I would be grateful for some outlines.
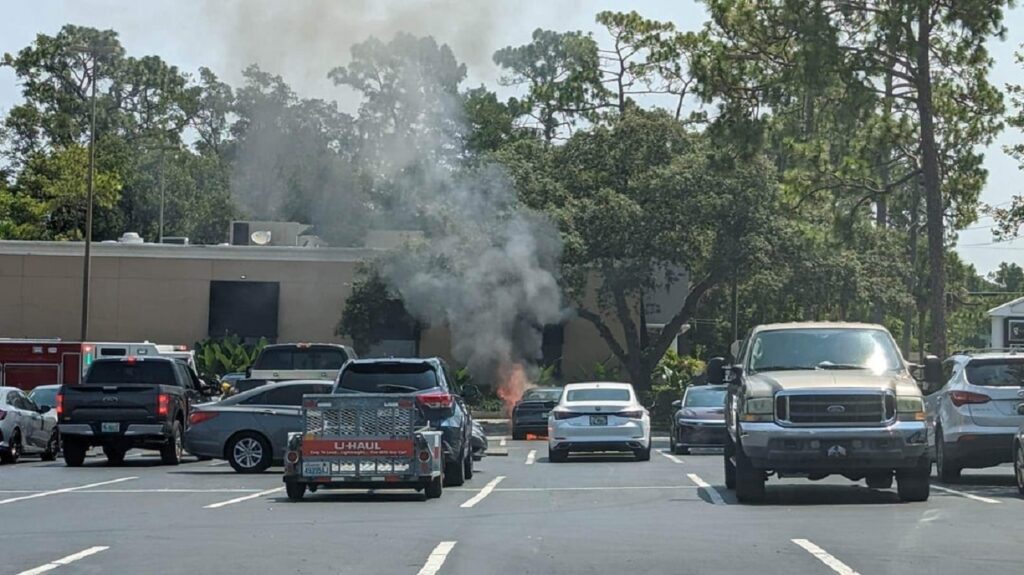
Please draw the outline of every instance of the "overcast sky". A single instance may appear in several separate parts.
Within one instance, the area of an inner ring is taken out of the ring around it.
[[[387,37],[399,29],[418,34],[430,34],[451,45],[458,58],[469,66],[469,86],[487,82],[493,89],[498,73],[490,59],[496,48],[526,43],[534,28],[597,31],[592,18],[599,10],[636,10],[648,18],[673,21],[681,29],[698,29],[706,18],[703,7],[694,1],[556,0],[499,1],[483,0],[291,0],[5,0],[5,17],[0,20],[0,52],[14,52],[31,43],[37,33],[55,34],[65,22],[117,30],[129,55],[157,54],[188,73],[206,65],[235,86],[245,65],[255,61],[269,71],[281,74],[302,95],[337,99],[344,109],[352,109],[354,95],[331,85],[325,74],[334,66],[347,63],[349,46],[372,34]],[[983,273],[993,270],[1002,261],[1023,262],[1024,240],[992,244],[991,219],[984,218],[960,234],[959,252]],[[1002,151],[1004,144],[1024,141],[1016,130],[1008,130],[986,152],[986,165],[990,173],[981,201],[1005,206],[1013,195],[1024,192],[1016,162]],[[1006,21],[1009,32],[1005,41],[994,41],[989,47],[997,62],[992,76],[997,85],[1021,81],[1021,68],[1014,61],[1013,52],[1024,40],[1024,9],[1011,10]],[[20,89],[11,71],[3,68],[0,72],[0,115],[20,100]]]

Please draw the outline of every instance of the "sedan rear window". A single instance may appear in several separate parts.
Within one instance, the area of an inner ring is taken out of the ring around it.
[[[585,401],[630,401],[630,393],[628,389],[614,388],[585,388],[570,390],[567,392],[566,401],[570,402]]]
[[[368,393],[409,393],[438,387],[439,383],[433,367],[429,364],[407,363],[378,363],[360,364],[352,364],[342,372],[338,387],[343,389]]]
[[[562,392],[562,388],[534,388],[526,391],[522,397],[522,401],[558,401]]]
[[[966,367],[966,378],[971,385],[997,387],[1024,387],[1024,358],[1002,358],[998,359],[976,359],[969,362]]]
[[[99,361],[93,363],[89,369],[86,378],[86,384],[146,384],[175,386],[179,384],[175,378],[174,365],[169,361],[140,361],[133,363],[125,361]]]

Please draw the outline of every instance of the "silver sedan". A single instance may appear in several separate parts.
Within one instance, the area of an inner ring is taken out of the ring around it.
[[[50,461],[55,460],[58,450],[58,438],[55,418],[49,414],[50,408],[46,406],[40,407],[25,395],[20,389],[11,387],[0,387],[0,463],[14,463],[24,454],[39,454],[43,460]]]
[[[334,382],[317,380],[299,380],[264,385],[217,402],[196,406],[191,413],[185,436],[185,449],[196,456],[224,459],[239,473],[260,473],[272,465],[282,463],[288,432],[301,431],[301,403],[304,394],[326,394],[331,392]]]

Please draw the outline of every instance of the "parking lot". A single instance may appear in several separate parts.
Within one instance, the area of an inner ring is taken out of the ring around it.
[[[132,451],[123,466],[109,467],[102,456],[92,456],[77,470],[31,458],[0,469],[0,570],[4,573],[281,573],[663,573],[787,572],[794,573],[943,573],[1002,574],[1019,571],[1019,520],[1024,504],[1017,496],[1010,467],[969,472],[955,485],[936,484],[927,503],[900,503],[893,490],[870,490],[841,479],[771,481],[765,505],[741,506],[723,486],[721,454],[669,455],[665,438],[659,439],[651,462],[635,462],[628,456],[575,457],[562,464],[548,463],[544,441],[515,441],[492,437],[492,446],[509,452],[477,462],[477,475],[462,488],[447,488],[440,500],[424,501],[414,492],[319,492],[296,504],[285,500],[279,467],[259,475],[237,475],[224,462],[187,460],[177,467],[160,466],[156,453]]]

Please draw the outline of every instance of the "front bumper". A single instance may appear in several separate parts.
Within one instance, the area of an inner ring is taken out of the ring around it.
[[[742,423],[740,429],[740,439],[743,451],[750,459],[754,467],[785,472],[819,472],[838,473],[846,471],[882,470],[914,467],[928,451],[928,432],[926,422],[897,422],[883,427],[785,427],[772,423]]]
[[[710,422],[706,421],[681,419],[676,422],[676,444],[683,447],[720,447],[724,445],[727,433],[724,421]]]

